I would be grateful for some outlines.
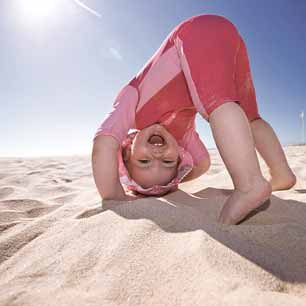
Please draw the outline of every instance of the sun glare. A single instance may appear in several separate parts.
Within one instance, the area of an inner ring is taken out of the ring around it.
[[[60,0],[15,0],[15,8],[18,12],[18,16],[23,20],[21,21],[32,24],[39,24],[47,21],[48,19],[56,17],[57,14],[60,7]]]

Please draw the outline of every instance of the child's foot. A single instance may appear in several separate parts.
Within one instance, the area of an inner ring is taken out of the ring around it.
[[[230,197],[226,202],[223,207],[219,217],[219,222],[226,224],[236,224],[243,219],[252,211],[263,204],[271,195],[271,186],[268,181],[262,178],[258,178],[256,182],[248,192],[244,192],[236,189],[234,191]]]
[[[296,177],[291,170],[288,173],[280,175],[271,175],[271,177],[269,181],[272,187],[272,191],[282,190],[286,190],[291,188],[292,187],[296,184]]]

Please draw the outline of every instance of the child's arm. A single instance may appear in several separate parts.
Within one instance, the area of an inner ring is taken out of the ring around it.
[[[95,183],[100,194],[103,199],[124,200],[136,199],[131,195],[126,195],[119,179],[118,162],[118,150],[120,149],[120,145],[128,133],[129,129],[134,128],[136,107],[138,102],[138,92],[136,88],[131,85],[132,81],[123,86],[117,95],[114,102],[112,111],[105,118],[96,132],[94,139],[94,143],[92,153],[92,166]]]
[[[206,172],[207,172],[210,166],[210,159],[208,155],[208,158],[207,158],[202,161],[197,165],[193,167],[192,171],[187,175],[185,176],[181,182],[186,182],[197,178],[204,174]]]
[[[100,195],[104,200],[108,199],[117,200],[126,200],[130,198],[125,192],[119,180],[118,165],[118,161],[117,156],[119,148],[119,143],[114,137],[110,136],[100,135],[95,139],[92,151],[92,165],[94,180]]]

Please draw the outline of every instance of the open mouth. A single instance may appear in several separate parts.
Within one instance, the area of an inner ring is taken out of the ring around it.
[[[157,135],[153,134],[153,135],[149,137],[148,142],[153,145],[158,146],[163,146],[165,144],[165,140],[161,135]]]

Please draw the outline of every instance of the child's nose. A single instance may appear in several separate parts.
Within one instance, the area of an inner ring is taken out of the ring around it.
[[[155,151],[154,150],[153,155],[155,158],[160,158],[162,156],[163,152],[159,151]]]
[[[159,148],[155,148],[157,149],[152,150],[152,153],[153,157],[158,159],[162,158],[165,151],[165,150]]]

